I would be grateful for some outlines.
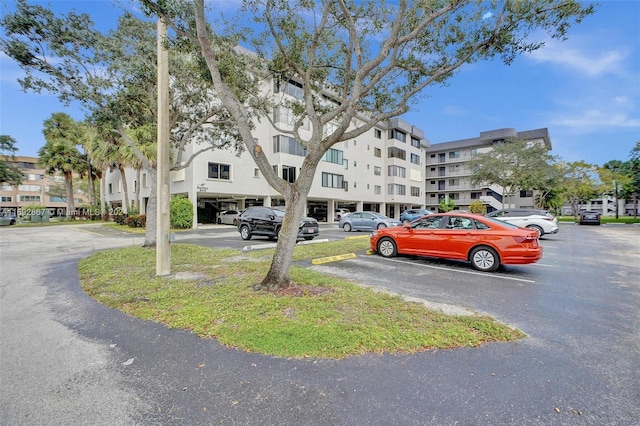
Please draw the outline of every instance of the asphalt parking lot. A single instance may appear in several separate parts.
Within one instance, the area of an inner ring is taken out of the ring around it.
[[[181,330],[135,319],[99,304],[82,292],[77,279],[77,261],[99,249],[141,244],[144,237],[92,226],[0,229],[1,266],[0,353],[0,424],[156,424],[171,425],[240,424],[323,425],[456,425],[640,425],[640,282],[640,226],[577,226],[562,224],[560,232],[541,241],[546,253],[538,264],[506,267],[492,273],[479,273],[466,264],[408,257],[386,259],[363,252],[348,260],[306,266],[381,289],[436,303],[436,307],[453,307],[490,315],[523,330],[528,337],[519,341],[448,350],[429,351],[412,355],[365,355],[338,361],[319,359],[282,359],[240,352]],[[233,227],[196,230],[176,234],[176,241],[219,247],[247,247]],[[327,226],[320,238],[344,238],[348,234]],[[266,240],[255,239],[250,244],[266,244]]]

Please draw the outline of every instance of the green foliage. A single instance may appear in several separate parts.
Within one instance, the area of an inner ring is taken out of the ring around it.
[[[160,322],[168,326],[190,330],[204,338],[214,338],[224,345],[251,352],[284,357],[316,357],[337,359],[369,353],[414,353],[434,348],[473,347],[492,341],[508,341],[523,338],[524,334],[485,316],[449,316],[428,309],[423,305],[357,285],[344,280],[299,267],[292,268],[293,287],[273,292],[253,291],[252,286],[259,281],[269,267],[270,258],[255,259],[235,250],[221,250],[192,245],[171,244],[172,270],[190,278],[154,277],[156,251],[140,247],[134,247],[97,252],[79,263],[79,273],[82,286],[87,293],[106,305],[143,319]],[[318,253],[307,247],[309,259],[321,254],[341,254],[346,249],[335,243],[328,248],[318,243]]]
[[[506,199],[512,196],[519,190],[526,190],[541,189],[548,185],[547,180],[549,176],[553,176],[553,172],[555,158],[549,154],[546,146],[541,143],[531,143],[527,140],[511,139],[501,143],[494,144],[489,152],[479,154],[468,163],[472,169],[471,182],[474,186],[499,184],[503,189],[503,194]]]
[[[192,227],[193,223],[193,204],[188,198],[181,196],[176,196],[171,200],[170,207],[170,226],[174,229],[188,229]]]
[[[15,139],[8,135],[0,135],[0,184],[8,183],[6,184],[18,185],[22,182],[23,176],[21,170],[7,162],[14,159],[14,155],[17,151],[16,143]]]
[[[471,213],[481,214],[483,215],[487,213],[487,208],[485,204],[481,201],[477,200],[475,200],[470,203],[469,209]]]
[[[448,197],[445,197],[439,204],[439,208],[441,212],[448,212],[454,210],[454,209],[456,205],[454,201]]]
[[[134,228],[144,228],[146,225],[146,215],[142,214],[133,214],[135,215],[130,215],[126,218],[125,222],[129,227]]]

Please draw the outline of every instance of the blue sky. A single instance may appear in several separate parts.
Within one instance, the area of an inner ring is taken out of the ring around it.
[[[640,139],[640,0],[605,0],[600,2],[596,12],[570,31],[568,41],[561,43],[550,39],[542,50],[517,58],[509,67],[498,61],[477,63],[465,66],[444,88],[435,87],[427,89],[423,98],[404,118],[423,130],[431,144],[475,137],[484,131],[511,127],[519,131],[548,127],[553,148],[551,153],[566,161],[584,160],[589,163],[601,165],[610,160],[628,160],[630,151]],[[19,155],[35,156],[45,141],[42,135],[43,122],[55,112],[66,112],[77,120],[83,120],[84,114],[76,105],[64,106],[52,95],[23,93],[17,81],[23,72],[8,58],[0,53],[0,133],[16,138]],[[43,3],[65,12],[70,9],[91,14],[95,22],[103,29],[114,27],[120,11],[110,0],[68,1],[55,0]],[[2,11],[12,7],[12,1],[2,1]]]

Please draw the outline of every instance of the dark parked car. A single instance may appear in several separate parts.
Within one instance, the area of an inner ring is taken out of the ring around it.
[[[579,224],[581,225],[588,224],[600,225],[601,223],[601,215],[599,212],[595,211],[581,211],[580,214]]]
[[[254,236],[265,236],[272,240],[277,238],[281,228],[284,216],[284,211],[276,208],[263,206],[254,206],[246,209],[239,217],[238,231],[243,240],[249,240]],[[310,240],[319,235],[319,227],[316,219],[309,217],[304,217],[299,224],[298,239]]]
[[[407,209],[401,213],[400,217],[400,221],[404,224],[406,224],[420,217],[433,213],[432,211],[425,209]]]

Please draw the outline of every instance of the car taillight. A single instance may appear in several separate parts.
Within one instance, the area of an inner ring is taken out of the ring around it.
[[[529,236],[513,236],[514,240],[519,244],[527,243],[528,242],[532,242],[536,240],[537,240],[537,236],[527,235]]]

